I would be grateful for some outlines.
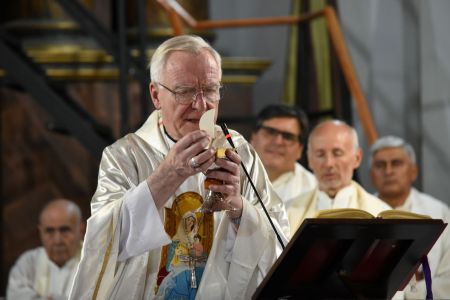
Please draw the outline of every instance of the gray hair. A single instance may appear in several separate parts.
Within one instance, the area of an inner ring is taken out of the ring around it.
[[[74,202],[70,200],[62,198],[60,198],[52,200],[45,205],[41,211],[39,217],[39,223],[41,223],[41,221],[44,215],[50,210],[57,208],[61,209],[65,209],[69,214],[75,216],[78,222],[82,222],[82,213],[80,207]]]
[[[151,80],[154,81],[160,81],[161,79],[162,73],[166,64],[169,54],[175,51],[181,51],[188,52],[194,54],[198,54],[204,50],[208,51],[214,58],[219,68],[220,76],[222,76],[221,61],[221,57],[219,53],[208,43],[205,40],[198,36],[192,35],[181,35],[169,39],[164,42],[157,48],[152,57],[150,64],[149,64]]]
[[[410,158],[411,162],[415,164],[416,162],[416,155],[414,150],[412,146],[400,137],[389,135],[390,136],[385,136],[378,139],[375,143],[371,145],[370,150],[369,166],[371,166],[373,161],[373,157],[377,151],[382,149],[389,148],[400,148],[404,150]]]
[[[352,136],[354,150],[357,150],[359,147],[359,141],[358,136],[356,130],[345,122],[341,120],[336,119],[332,119],[332,120],[323,121],[316,126],[314,128],[311,132],[308,139],[308,144],[311,144],[311,140],[316,130],[325,125],[330,123],[337,126],[342,126],[349,130]]]

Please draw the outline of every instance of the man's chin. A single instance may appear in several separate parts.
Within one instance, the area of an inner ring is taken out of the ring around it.
[[[380,188],[384,190],[388,190],[391,191],[400,189],[399,184],[397,182],[391,181],[389,182],[383,182],[380,184]]]
[[[199,127],[198,122],[186,122],[179,132],[180,132],[182,137],[194,131],[200,130],[199,129]]]
[[[270,166],[274,168],[278,168],[284,164],[284,157],[280,155],[276,154],[264,153],[264,156],[262,156],[262,161],[263,159],[264,164]]]
[[[66,255],[64,256],[51,257],[51,259],[55,264],[62,265],[69,260],[69,257]]]
[[[379,190],[381,192],[378,194],[383,195],[384,195],[388,197],[395,197],[401,194],[402,194],[402,192],[401,190],[397,188],[392,186],[393,187],[385,187]]]
[[[328,175],[326,176],[322,176],[320,181],[325,185],[333,188],[336,187],[338,187],[341,183],[341,181],[337,176],[333,175]]]
[[[272,159],[277,159],[285,161],[283,160],[285,159],[283,154],[277,153],[279,152],[266,151],[265,154],[265,156],[270,157]]]
[[[342,185],[340,181],[330,180],[322,180],[320,184],[321,190],[327,191],[330,190],[336,191],[340,190]]]

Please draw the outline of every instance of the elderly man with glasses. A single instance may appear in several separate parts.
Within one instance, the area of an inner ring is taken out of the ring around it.
[[[256,123],[251,138],[251,143],[260,157],[269,176],[270,181],[278,195],[288,209],[293,199],[304,193],[309,191],[316,187],[317,182],[313,174],[306,169],[298,162],[301,158],[303,149],[304,142],[308,133],[308,121],[305,113],[300,109],[281,104],[267,106],[261,110],[257,117]]]
[[[206,111],[217,109],[221,98],[221,56],[207,43],[197,36],[179,36],[167,40],[157,48],[150,63],[151,81],[149,88],[155,110],[139,130],[120,139],[104,150],[99,172],[98,186],[91,203],[92,215],[89,220],[82,258],[71,294],[72,299],[249,299],[279,254],[280,246],[267,218],[264,214],[250,185],[240,168],[241,161],[246,167],[275,223],[288,232],[287,216],[284,207],[269,184],[261,161],[245,139],[235,131],[230,132],[237,151],[225,150],[226,159],[216,157],[216,149],[231,148],[219,126],[215,126],[213,137],[199,128],[199,120]],[[222,193],[224,203],[216,203],[217,213],[202,211],[205,175],[220,182],[209,186],[210,191]]]
[[[80,252],[85,228],[81,210],[75,202],[67,199],[58,198],[48,202],[42,210],[39,216],[38,230],[42,246],[27,251],[21,255],[12,268],[9,275],[7,290],[7,299],[48,299],[59,300],[68,299],[70,290],[80,258]]]
[[[445,222],[450,222],[450,209],[447,204],[431,196],[416,189],[413,184],[417,177],[419,172],[415,152],[412,146],[400,137],[394,136],[385,136],[378,139],[370,148],[371,157],[369,158],[370,174],[372,182],[377,191],[377,196],[395,209],[409,211],[416,213],[428,215],[436,219],[441,219]],[[437,299],[444,299],[449,297],[450,293],[450,229],[447,227],[428,254],[428,258],[432,277],[433,296]],[[405,288],[405,299],[424,299],[426,295],[426,283],[421,269],[416,274],[415,278],[417,283],[412,282],[409,284],[415,288]]]

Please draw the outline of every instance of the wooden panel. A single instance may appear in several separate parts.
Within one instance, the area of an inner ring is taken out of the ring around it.
[[[98,165],[81,145],[72,137],[50,132],[44,126],[51,118],[26,94],[0,87],[2,134],[1,161],[2,167],[2,229],[1,233],[3,243],[2,274],[0,295],[3,295],[9,269],[20,254],[25,250],[38,246],[40,242],[36,228],[38,215],[44,204],[55,197],[66,197],[75,201],[81,208],[85,217],[89,216],[89,202],[95,188]]]

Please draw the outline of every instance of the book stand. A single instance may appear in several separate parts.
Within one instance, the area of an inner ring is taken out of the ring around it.
[[[253,299],[391,299],[398,290],[403,290],[414,274],[424,256],[428,253],[447,225],[442,220],[430,219],[375,219],[305,219],[283,252],[253,295]]]

